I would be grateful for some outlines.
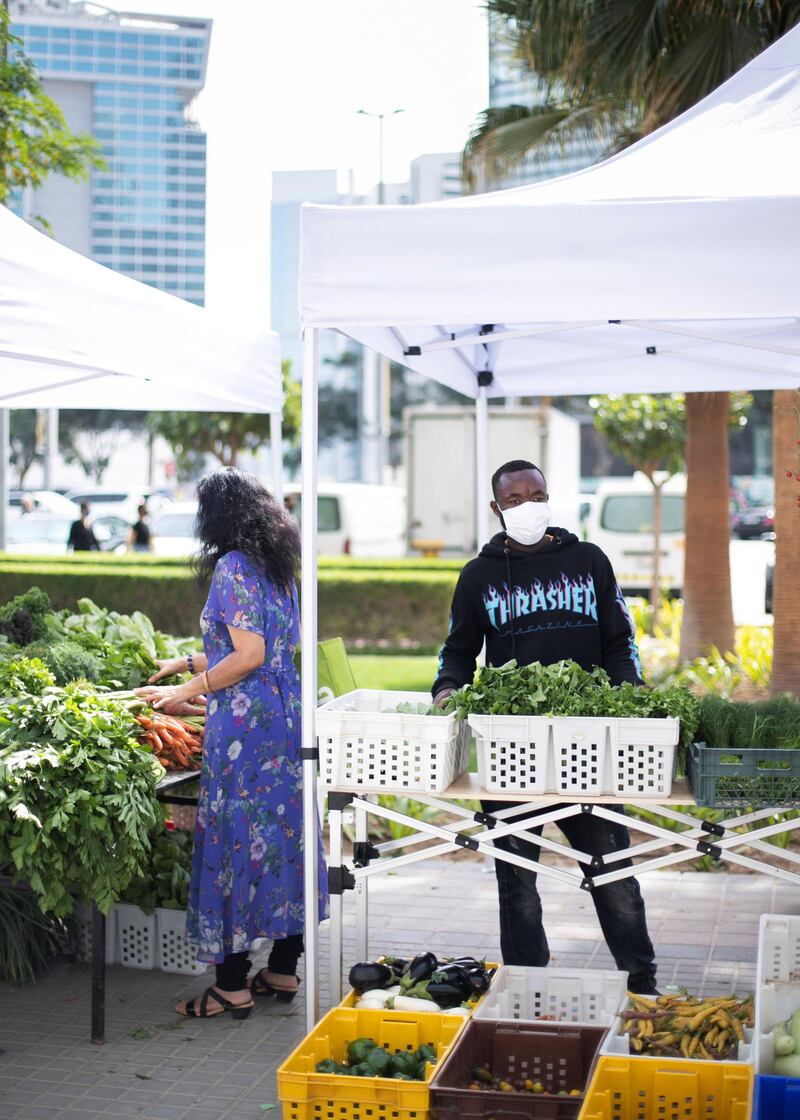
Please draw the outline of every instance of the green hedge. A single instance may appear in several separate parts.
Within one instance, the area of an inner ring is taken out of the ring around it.
[[[456,571],[406,571],[351,569],[321,569],[319,575],[319,638],[340,636],[352,646],[417,646],[426,649],[438,647],[447,631],[449,606],[457,575]],[[179,565],[154,566],[120,562],[115,565],[57,558],[51,561],[40,558],[36,564],[24,558],[11,557],[0,560],[0,602],[37,585],[48,593],[56,609],[74,609],[77,599],[87,596],[101,606],[128,613],[138,609],[149,615],[158,629],[179,635],[199,633],[198,621],[204,598],[187,568]]]

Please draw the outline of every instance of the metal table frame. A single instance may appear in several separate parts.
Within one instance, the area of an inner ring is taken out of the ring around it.
[[[676,780],[669,798],[619,798],[619,809],[612,798],[489,792],[480,788],[475,774],[464,775],[440,795],[392,790],[328,791],[330,842],[330,994],[332,1006],[342,999],[343,934],[343,893],[352,890],[355,896],[356,960],[369,960],[369,879],[464,848],[503,861],[588,891],[615,881],[692,861],[699,853],[800,885],[800,855],[766,843],[768,838],[800,829],[800,818],[786,819],[785,814],[795,811],[797,806],[768,807],[732,815],[721,822],[701,821],[680,809],[694,803],[685,779]],[[494,839],[503,836],[525,836],[529,828],[557,822],[579,814],[589,814],[636,829],[653,838],[603,856],[594,856],[543,836],[529,836],[543,850],[576,860],[576,870],[557,867],[495,848]],[[449,818],[441,823],[428,822],[376,802],[377,797],[403,797],[440,811]],[[369,841],[369,817],[395,822],[413,829],[411,836],[374,844]],[[624,815],[625,804],[651,810],[683,827],[683,831],[673,831],[649,821]],[[354,822],[353,867],[343,863],[344,814],[352,811]],[[488,815],[457,803],[468,800],[512,801],[517,803]],[[433,840],[440,843],[402,855],[395,854]],[[776,858],[798,868],[790,870],[771,864],[766,857]],[[621,868],[614,865],[629,858],[637,860],[632,867]],[[587,866],[595,873],[590,877],[581,870]],[[755,857],[738,850],[747,848]],[[540,810],[531,817],[529,808]],[[307,977],[309,985],[318,976]]]

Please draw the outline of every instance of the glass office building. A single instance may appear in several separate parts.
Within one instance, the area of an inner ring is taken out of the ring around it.
[[[190,105],[204,85],[211,27],[211,20],[112,13],[95,4],[52,0],[18,0],[11,4],[12,27],[43,79],[46,91],[57,101],[74,131],[91,132],[100,143],[107,168],[93,173],[89,182],[77,185],[54,175],[33,197],[23,200],[23,209],[45,215],[59,241],[128,276],[198,304],[204,302],[206,174],[206,135],[191,121]]]

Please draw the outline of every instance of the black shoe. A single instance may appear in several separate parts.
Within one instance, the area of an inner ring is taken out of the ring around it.
[[[628,977],[628,983],[627,988],[630,993],[640,995],[656,997],[661,994],[656,987],[656,978],[655,973],[630,973]]]

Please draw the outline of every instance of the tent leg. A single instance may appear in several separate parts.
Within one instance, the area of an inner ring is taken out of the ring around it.
[[[279,503],[283,502],[284,493],[283,480],[282,439],[282,414],[278,412],[270,413],[270,428],[273,495]]]
[[[315,731],[315,714],[317,703],[317,503],[318,339],[316,330],[309,328],[305,332],[302,389],[302,484],[303,490],[301,584],[301,660],[304,874],[304,913],[306,1026],[309,1031],[319,1018],[319,965],[318,866],[317,841],[319,826],[317,806],[317,747]]]
[[[485,540],[487,529],[486,500],[485,496],[489,471],[488,458],[488,408],[487,387],[479,386],[475,404],[475,454],[476,474],[475,497],[476,553],[480,550]]]
[[[50,407],[47,411],[46,424],[46,442],[44,484],[45,489],[54,489],[59,441],[59,410]]]
[[[8,479],[10,452],[10,414],[8,409],[0,409],[0,552],[5,551],[7,542],[8,504],[8,494],[9,490]]]

